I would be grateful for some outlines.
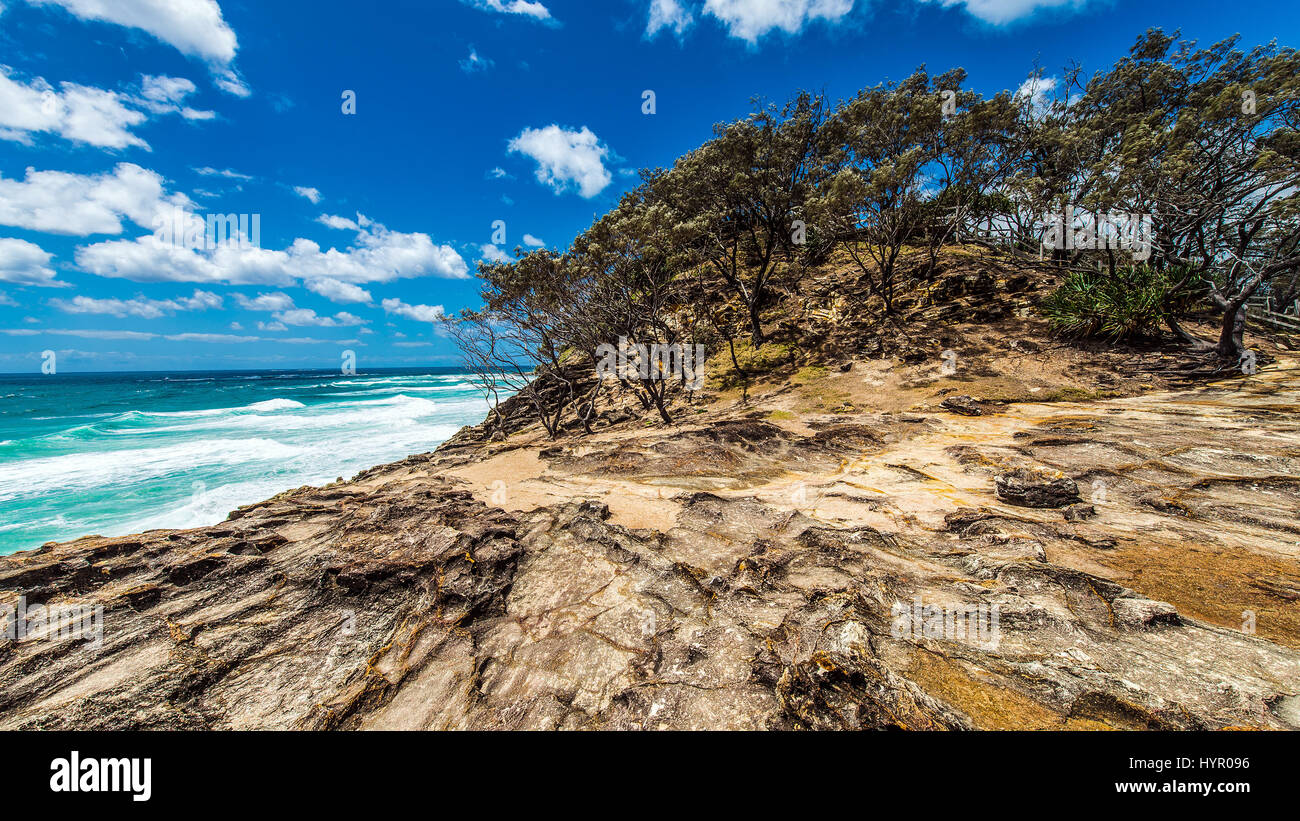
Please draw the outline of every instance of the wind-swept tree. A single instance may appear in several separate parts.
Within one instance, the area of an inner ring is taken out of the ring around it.
[[[1128,56],[1090,82],[1078,108],[1079,131],[1104,148],[1091,170],[1091,201],[1153,215],[1156,266],[1175,266],[1184,273],[1171,292],[1171,299],[1208,288],[1210,299],[1222,313],[1219,337],[1212,347],[1222,358],[1237,359],[1242,353],[1246,302],[1266,283],[1300,269],[1300,139],[1297,135],[1297,118],[1300,114],[1300,55],[1272,44],[1241,52],[1234,37],[1202,50],[1155,29],[1140,37]],[[1169,325],[1185,342],[1211,348],[1182,329],[1175,320]]]
[[[897,85],[886,84],[867,89],[837,109],[824,130],[830,172],[813,207],[817,222],[851,258],[871,292],[883,302],[885,315],[893,314],[899,259],[907,242],[924,232],[928,215],[926,185],[928,171],[938,155],[943,118],[939,90],[932,87],[929,76],[922,68]]]
[[[650,197],[651,185],[647,185],[625,196],[618,207],[600,219],[575,240],[571,253],[574,263],[587,271],[591,290],[584,304],[587,310],[585,326],[599,329],[605,346],[622,344],[635,351],[641,348],[654,372],[642,375],[616,374],[621,382],[632,390],[646,408],[654,408],[665,423],[673,422],[669,410],[673,395],[688,385],[682,374],[672,378],[658,367],[664,363],[652,353],[672,350],[678,357],[695,342],[693,314],[684,304],[684,283],[690,275],[690,257],[683,228],[667,205]]]
[[[746,119],[715,127],[716,138],[683,157],[670,171],[658,177],[653,187],[654,199],[673,208],[695,255],[727,284],[731,292],[744,307],[751,341],[756,349],[766,341],[762,313],[772,295],[773,280],[780,272],[780,263],[792,260],[799,232],[795,221],[807,223],[804,209],[816,186],[821,166],[819,132],[827,114],[824,99],[804,92],[783,107],[760,107]]]

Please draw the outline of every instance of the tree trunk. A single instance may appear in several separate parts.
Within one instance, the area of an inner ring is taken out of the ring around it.
[[[1220,336],[1216,351],[1221,358],[1235,360],[1239,359],[1244,349],[1243,339],[1246,322],[1246,309],[1244,302],[1240,304],[1230,305],[1225,312],[1222,322]]]
[[[758,304],[758,299],[756,296],[749,306],[749,311],[751,327],[751,344],[756,351],[766,340],[761,324],[760,311]]]

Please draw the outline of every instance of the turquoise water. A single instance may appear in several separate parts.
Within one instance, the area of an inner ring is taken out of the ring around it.
[[[117,536],[158,528],[191,528],[219,523],[233,509],[303,485],[321,485],[375,466],[431,450],[464,425],[482,422],[488,404],[459,370],[380,370],[346,377],[335,371],[194,372],[115,374],[0,375],[0,555],[87,535]]]

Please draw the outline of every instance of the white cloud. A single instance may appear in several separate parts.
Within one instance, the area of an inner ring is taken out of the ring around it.
[[[495,64],[492,60],[481,56],[474,47],[471,47],[469,55],[458,63],[462,71],[466,73],[472,73],[480,71],[485,71],[491,68]]]
[[[257,325],[258,331],[269,332],[280,332],[287,331],[287,327],[284,323],[276,321],[269,323],[258,321]]]
[[[350,247],[325,249],[310,239],[298,238],[286,249],[274,250],[226,242],[209,250],[180,247],[149,234],[132,239],[113,240],[80,247],[76,253],[76,262],[85,273],[144,282],[179,282],[276,285],[287,286],[302,280],[317,283],[318,292],[338,301],[370,302],[360,284],[424,277],[468,278],[468,264],[450,244],[436,244],[428,234],[396,232],[359,214],[355,221],[339,217],[321,217],[322,224],[356,232]],[[129,222],[152,232],[159,225],[170,225],[178,208],[194,220],[202,220],[186,195],[167,192],[164,179],[155,172],[123,162],[110,173],[83,175],[28,168],[24,180],[0,179],[0,225],[65,235],[122,234]],[[14,281],[49,283],[55,275],[48,268],[49,255],[30,243],[10,239],[6,246],[10,259],[5,274]],[[235,172],[200,169],[200,173],[233,177]]]
[[[1030,16],[1040,9],[1070,6],[1077,9],[1088,0],[924,0],[924,2],[939,2],[943,7],[964,6],[969,14],[985,22],[995,25],[1003,25]]]
[[[272,317],[285,325],[299,327],[307,326],[318,327],[348,327],[366,324],[365,320],[347,312],[340,312],[332,317],[317,315],[315,310],[301,308],[275,313]]]
[[[171,213],[173,208],[192,205],[184,195],[165,195],[163,177],[132,163],[120,163],[112,172],[95,175],[83,175],[52,171],[37,171],[28,167],[24,181],[0,179],[0,224],[49,233],[73,235],[122,234],[124,219],[151,230],[155,217]]]
[[[220,309],[224,301],[214,293],[196,290],[192,296],[166,300],[153,300],[140,296],[130,300],[110,299],[98,299],[79,295],[71,300],[56,299],[50,300],[50,305],[65,313],[109,315],[117,317],[134,317],[144,319],[156,319],[175,312]]]
[[[234,343],[238,344],[264,341],[260,337],[248,336],[240,336],[224,334],[194,333],[182,333],[163,337],[168,341],[214,343]]]
[[[1057,83],[1056,77],[1030,77],[1019,86],[1014,96],[1017,98],[1030,97],[1037,103],[1045,100],[1047,94],[1054,90]]]
[[[359,286],[330,279],[309,280],[304,285],[308,290],[326,298],[333,302],[343,304],[359,303],[368,305],[374,301],[370,292]]]
[[[107,241],[77,249],[77,264],[87,273],[142,282],[182,282],[273,285],[288,286],[299,280],[331,280],[342,283],[357,284],[423,277],[468,278],[468,265],[450,245],[436,245],[427,234],[390,231],[382,225],[359,215],[353,246],[342,251],[335,248],[324,250],[313,240],[298,238],[285,250],[274,250],[224,243],[212,250],[185,249],[161,242],[151,234],[132,240]]]
[[[82,20],[104,22],[143,30],[187,55],[200,58],[211,67],[216,85],[226,91],[239,96],[247,96],[249,92],[233,66],[238,46],[236,35],[223,18],[221,9],[215,0],[28,0],[34,5],[58,5]]]
[[[254,179],[253,176],[245,174],[228,169],[217,169],[210,167],[202,167],[193,169],[195,172],[203,176],[213,176],[243,181],[250,181]]]
[[[246,310],[270,312],[286,311],[295,308],[294,300],[288,295],[282,292],[260,294],[251,299],[245,295],[237,293],[233,295],[236,302],[240,307]]]
[[[189,332],[161,336],[155,333],[135,331],[106,330],[58,329],[0,329],[0,334],[27,337],[49,335],[64,335],[91,339],[145,341],[160,339],[177,342],[193,342],[219,344],[242,344],[256,342],[278,342],[290,344],[358,344],[358,340],[336,340],[305,337],[299,338],[268,338],[253,336]]]
[[[308,200],[313,204],[318,204],[323,196],[318,189],[311,187],[295,186],[293,189],[296,194]]]
[[[651,39],[660,31],[666,29],[672,30],[678,37],[682,36],[692,23],[694,18],[690,10],[679,0],[652,0],[650,5],[648,21],[645,35]]]
[[[130,133],[129,129],[145,121],[146,115],[125,105],[126,98],[118,93],[65,82],[58,92],[41,77],[28,84],[12,80],[5,67],[0,67],[0,139],[30,143],[32,133],[51,132],[70,140],[104,148],[148,147],[143,140]]]
[[[525,129],[509,143],[509,152],[527,155],[538,163],[536,178],[560,194],[574,186],[583,198],[596,197],[613,179],[603,163],[610,152],[586,126],[579,131],[567,130],[554,124],[540,129]]]
[[[491,263],[507,263],[513,261],[511,257],[503,250],[492,244],[485,244],[481,246],[481,259]]]
[[[0,292],[0,306],[11,307],[19,307],[19,303],[12,298],[7,294],[3,292]],[[0,13],[3,13],[3,6],[0,6]]]
[[[532,247],[545,247],[545,241],[527,233],[525,233],[522,239],[525,245]]]
[[[1047,114],[1052,101],[1049,97],[1050,93],[1056,88],[1057,79],[1052,77],[1038,77],[1030,76],[1016,91],[1014,97],[1018,99],[1029,99],[1029,114],[1036,119]]]
[[[111,330],[55,329],[19,329],[2,329],[0,333],[12,336],[65,335],[83,338],[106,340],[131,340],[142,341],[157,338],[156,334],[146,332]]]
[[[196,92],[196,85],[188,79],[163,76],[143,75],[141,85],[141,92],[137,102],[156,114],[177,113],[188,120],[209,120],[215,118],[215,111],[199,111],[184,105],[184,99]]]
[[[553,19],[549,9],[540,2],[532,2],[528,0],[466,0],[475,7],[487,11],[502,13],[523,15],[538,20],[549,20]]]
[[[51,255],[35,244],[24,240],[11,238],[0,238],[0,281],[14,284],[57,287],[64,284],[55,281],[55,273],[49,266]]]
[[[382,306],[386,313],[398,315],[415,321],[432,323],[440,321],[446,316],[442,306],[416,305],[409,305],[398,299],[386,299],[382,301]]]
[[[131,132],[132,128],[146,121],[149,113],[156,115],[178,114],[190,120],[206,120],[216,117],[214,112],[196,110],[182,104],[184,98],[195,91],[194,83],[182,78],[142,76],[140,93],[130,94],[64,82],[57,89],[43,78],[37,77],[28,82],[14,80],[6,66],[0,66],[0,139],[30,144],[34,133],[52,133],[68,140],[102,148],[121,149],[129,147],[150,148],[145,141]]]
[[[317,220],[319,223],[338,230],[344,230],[359,231],[360,227],[356,221],[339,216],[331,215],[321,215]]]
[[[179,105],[188,96],[196,91],[196,85],[188,79],[163,76],[144,75],[142,79],[142,87],[141,96],[159,106]]]
[[[485,177],[489,179],[512,179],[511,175],[501,167],[496,167],[486,172]]]
[[[778,29],[790,34],[797,34],[810,22],[820,19],[837,23],[850,13],[854,6],[854,0],[705,0],[704,12],[723,22],[731,36],[752,43],[771,31]]]

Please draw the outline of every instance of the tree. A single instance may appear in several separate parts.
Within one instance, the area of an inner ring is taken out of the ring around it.
[[[670,171],[658,177],[653,187],[654,200],[672,208],[697,259],[721,277],[744,307],[753,346],[757,348],[767,340],[761,317],[771,295],[772,279],[779,274],[778,262],[793,260],[798,221],[805,221],[804,208],[816,187],[821,166],[819,133],[827,113],[824,98],[803,92],[782,108],[760,106],[746,119],[715,127],[715,139],[684,156]]]
[[[854,262],[872,293],[883,301],[885,315],[893,314],[898,260],[907,241],[923,232],[927,214],[925,190],[927,171],[938,155],[942,120],[939,91],[931,87],[929,75],[922,68],[898,85],[881,85],[865,90],[838,108],[825,129],[828,176],[813,207],[817,220]]]
[[[652,185],[646,185],[624,197],[619,206],[601,219],[575,240],[571,253],[574,263],[587,271],[591,289],[585,301],[585,327],[596,328],[603,341],[596,346],[619,344],[635,349],[643,346],[654,372],[636,379],[623,372],[616,376],[631,389],[646,408],[654,408],[665,423],[673,423],[669,410],[673,394],[685,385],[684,372],[676,381],[658,367],[665,364],[652,356],[653,351],[671,349],[680,353],[683,345],[694,344],[693,323],[684,320],[683,287],[690,261],[680,226],[668,205],[651,198]]]
[[[1297,188],[1300,184],[1296,128],[1300,99],[1300,58],[1294,50],[1265,45],[1244,53],[1236,49],[1235,36],[1202,50],[1155,29],[1138,38],[1130,53],[1111,70],[1092,79],[1076,110],[1075,141],[1100,147],[1087,171],[1093,186],[1083,195],[1092,202],[1152,215],[1155,237],[1154,265],[1179,267],[1183,277],[1171,290],[1171,300],[1208,287],[1210,300],[1222,313],[1218,343],[1203,342],[1184,330],[1171,313],[1170,328],[1184,341],[1234,361],[1242,354],[1246,302],[1266,283],[1300,268]]]

